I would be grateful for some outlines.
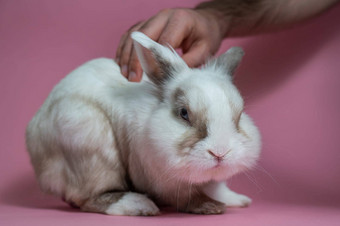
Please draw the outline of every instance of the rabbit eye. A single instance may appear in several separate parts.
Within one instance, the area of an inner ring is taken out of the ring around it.
[[[181,108],[179,113],[182,119],[187,120],[185,121],[189,121],[189,116],[188,112],[186,108]]]

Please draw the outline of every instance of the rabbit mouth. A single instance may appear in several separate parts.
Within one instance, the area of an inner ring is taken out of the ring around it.
[[[216,172],[220,172],[224,171],[228,168],[228,164],[226,160],[209,160],[209,162],[205,165],[204,170],[207,172],[212,172],[210,171]]]
[[[218,161],[218,163],[217,161],[213,167],[211,168],[216,169],[223,167],[224,165],[222,162]]]
[[[208,172],[211,170],[219,170],[228,168],[230,165],[227,158],[209,158],[207,159],[196,159],[196,161],[193,161],[189,164],[194,168],[195,168],[200,171],[204,171]]]
[[[227,158],[223,157],[216,157],[212,159],[209,159],[209,162],[210,168],[215,169],[223,168],[227,167],[228,163]]]
[[[181,171],[183,173],[179,176],[184,180],[182,181],[188,181],[191,183],[205,183],[212,180],[223,180],[229,178],[233,172],[234,172],[226,162],[216,162],[208,161],[210,162],[205,162],[205,164],[199,164],[187,165],[187,167]]]

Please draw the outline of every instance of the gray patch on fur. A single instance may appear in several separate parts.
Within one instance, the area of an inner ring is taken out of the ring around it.
[[[199,193],[193,197],[192,198],[190,202],[184,211],[187,212],[197,214],[220,214],[224,213],[226,209],[226,205],[225,204],[218,201],[214,200],[202,193]]]
[[[79,104],[80,106],[87,107],[92,111],[97,111],[101,117],[95,119],[102,124],[102,134],[112,133],[112,125],[106,110],[99,104],[89,99],[74,94],[66,99],[62,98],[56,100],[50,105],[45,113],[46,120],[30,124],[27,130],[27,141],[29,150],[38,147],[44,149],[44,154],[37,154],[31,158],[34,166],[36,174],[39,178],[44,177],[44,172],[50,172],[49,168],[54,166],[52,164],[56,162],[61,162],[63,166],[59,171],[53,171],[52,177],[64,184],[63,189],[59,195],[63,196],[68,203],[73,203],[77,206],[81,207],[89,199],[111,190],[127,190],[128,188],[125,177],[125,172],[122,168],[122,160],[113,161],[102,155],[100,150],[102,147],[91,144],[90,140],[92,139],[91,134],[81,139],[87,140],[86,144],[80,144],[76,147],[60,141],[57,136],[61,136],[66,132],[74,135],[68,131],[64,131],[62,125],[67,125],[69,119],[59,112],[55,112],[56,105],[62,105],[64,101],[70,101]],[[35,126],[38,131],[40,145],[33,144],[31,140],[30,130],[32,130],[31,126]],[[45,133],[45,126],[51,126],[50,124],[45,125],[42,123],[52,123],[57,135],[53,136]],[[46,192],[50,193],[54,193],[53,188],[41,184],[42,189]],[[75,134],[78,128],[73,128]],[[112,150],[114,150],[114,143],[112,143]],[[79,126],[84,126],[81,121]],[[72,111],[72,109],[67,109],[67,111]],[[87,129],[91,132],[91,127]],[[52,149],[54,151],[47,151]]]
[[[236,106],[233,102],[229,101],[230,109],[231,107],[232,119],[233,121],[237,130],[239,131],[240,128],[239,127],[240,118],[242,114],[243,110],[243,108],[240,109],[236,107]]]
[[[179,154],[182,155],[186,155],[183,151],[187,148],[193,148],[196,143],[208,136],[207,122],[206,114],[207,114],[205,109],[197,112],[192,112],[188,104],[187,98],[184,90],[178,88],[173,95],[173,115],[184,123],[188,125],[188,130],[183,134],[183,138],[181,140],[178,144]],[[179,113],[181,108],[185,108],[188,112],[189,116],[189,122],[185,121],[179,117]]]
[[[118,151],[120,160],[125,169],[124,171],[125,173],[125,180],[124,180],[128,188],[128,190],[132,191],[134,190],[134,186],[131,179],[129,174],[130,170],[129,163],[129,156],[131,152],[129,143],[130,145],[130,140],[129,133],[127,125],[120,125],[122,126],[117,126],[113,127],[113,131],[115,140],[115,149]],[[117,117],[116,117],[114,121],[118,122],[123,121]],[[117,115],[119,114],[114,114]]]
[[[153,48],[150,48],[150,52],[151,51],[156,63],[157,63],[157,68],[150,74],[148,74],[148,75],[152,82],[158,86],[163,86],[166,82],[168,80],[172,77],[172,74],[176,72],[176,69],[173,64],[172,64],[166,60],[161,56],[158,54],[157,49]]]
[[[111,204],[118,202],[126,193],[124,192],[106,192],[90,198],[81,206],[81,208],[83,211],[94,212],[104,213],[108,208]]]
[[[244,51],[239,47],[233,47],[228,50],[228,51],[217,58],[217,66],[219,67],[223,67],[230,75],[234,75],[234,73],[236,69],[240,63],[244,54]]]

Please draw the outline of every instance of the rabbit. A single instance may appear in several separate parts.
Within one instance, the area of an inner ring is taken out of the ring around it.
[[[261,140],[259,131],[247,114],[243,112],[244,102],[239,92],[232,82],[234,73],[244,54],[241,48],[233,47],[217,58],[209,60],[202,68],[189,68],[179,55],[169,46],[163,46],[152,40],[140,32],[133,32],[131,36],[145,77],[141,83],[129,83],[120,73],[120,69],[113,59],[102,58],[91,60],[76,69],[58,83],[28,125],[26,131],[26,145],[40,186],[43,191],[58,196],[71,205],[79,208],[83,211],[102,213],[112,215],[159,215],[161,206],[173,206],[177,211],[198,214],[223,214],[227,207],[241,207],[249,205],[251,201],[247,196],[235,193],[228,188],[226,180],[234,175],[255,166],[260,154]]]

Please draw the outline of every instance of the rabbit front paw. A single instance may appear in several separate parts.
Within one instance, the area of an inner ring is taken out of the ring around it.
[[[239,194],[235,193],[231,193],[228,195],[228,199],[225,201],[223,202],[225,203],[227,207],[246,207],[250,205],[252,201],[250,198],[244,195]]]
[[[119,215],[140,216],[150,216],[159,215],[160,212],[158,207],[155,205],[156,204],[144,195],[136,193],[127,193],[117,202],[112,204],[106,209],[105,213],[111,215]]]

